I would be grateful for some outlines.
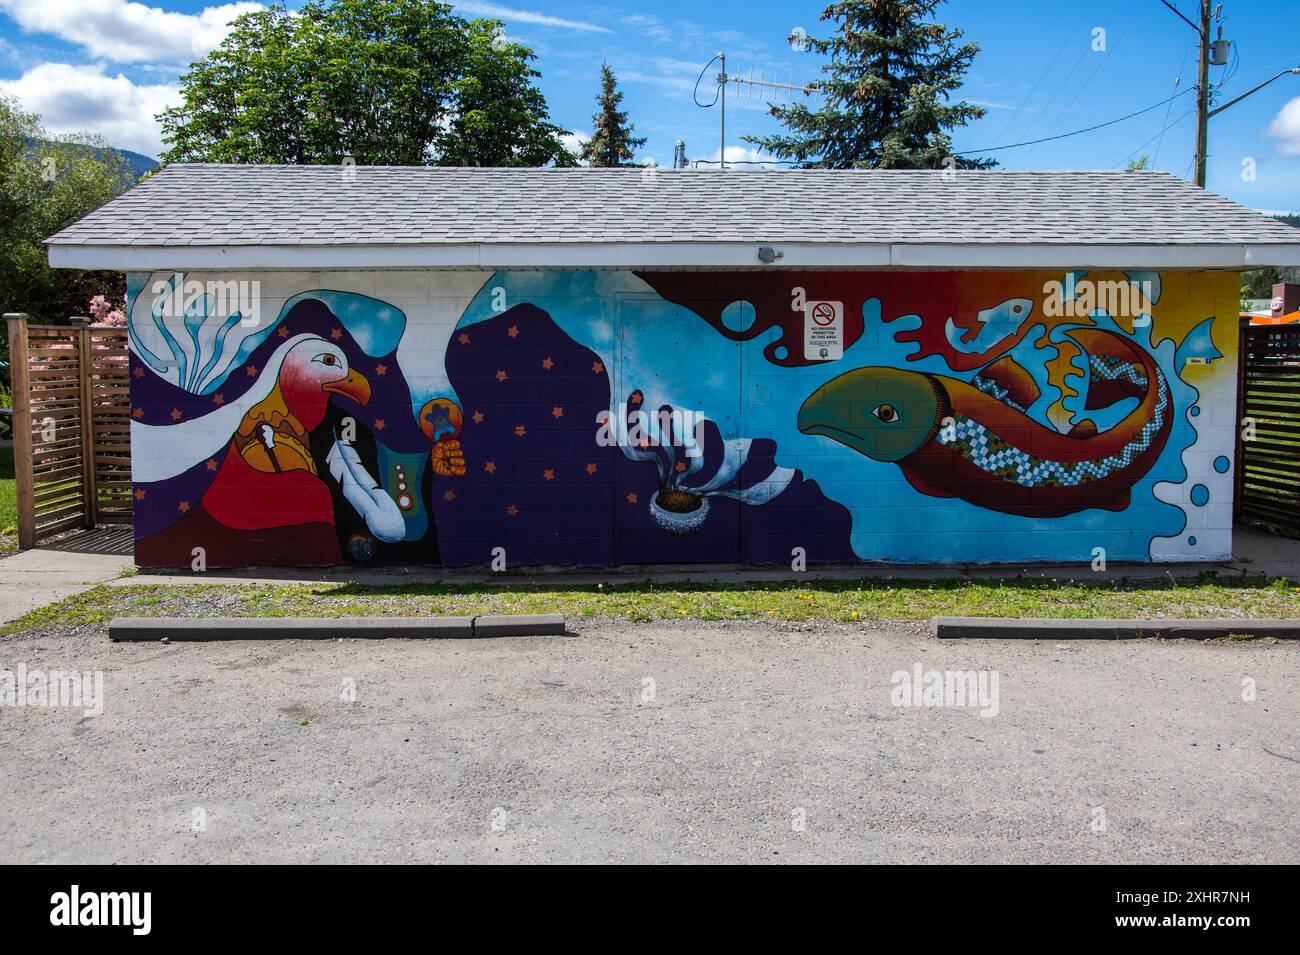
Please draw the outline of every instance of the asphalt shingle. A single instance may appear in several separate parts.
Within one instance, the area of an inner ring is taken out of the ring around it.
[[[55,246],[169,246],[604,243],[776,242],[915,244],[1051,244],[1056,245],[1300,243],[1300,231],[1164,173],[1113,171],[1049,172],[908,171],[548,169],[198,165],[173,164],[48,240]]]

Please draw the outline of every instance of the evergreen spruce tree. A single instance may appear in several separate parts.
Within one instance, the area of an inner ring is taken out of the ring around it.
[[[979,49],[975,42],[960,43],[963,32],[934,21],[933,14],[943,0],[840,0],[827,6],[820,19],[837,23],[836,33],[828,39],[808,38],[811,49],[832,59],[822,69],[825,77],[816,81],[820,103],[815,110],[803,103],[772,107],[771,112],[786,128],[786,132],[770,136],[745,138],[771,155],[816,168],[869,168],[892,169],[942,168],[953,150],[949,132],[985,115],[986,110],[964,101],[949,103]],[[996,164],[994,160],[953,157],[956,168],[987,168]]]
[[[618,167],[632,164],[634,150],[646,143],[646,138],[633,136],[634,126],[628,123],[627,112],[619,109],[623,95],[616,87],[616,79],[613,71],[606,62],[601,65],[601,91],[597,98],[599,110],[593,117],[593,134],[583,147],[579,157],[594,167]]]

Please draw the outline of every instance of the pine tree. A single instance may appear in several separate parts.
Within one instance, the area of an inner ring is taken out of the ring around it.
[[[634,150],[646,143],[646,138],[632,136],[635,127],[627,122],[627,112],[618,108],[624,96],[616,87],[616,80],[613,70],[605,63],[601,65],[601,91],[597,99],[599,110],[593,117],[593,134],[583,147],[579,157],[594,167],[613,167],[626,166],[632,163]]]
[[[811,49],[832,59],[821,70],[827,75],[815,83],[822,103],[815,111],[802,103],[771,107],[771,113],[787,128],[787,133],[745,139],[779,158],[795,160],[806,167],[908,169],[942,167],[950,163],[959,168],[987,168],[996,164],[994,160],[953,157],[949,132],[985,115],[984,109],[964,101],[949,103],[951,94],[958,89],[979,48],[974,42],[959,43],[964,32],[934,21],[932,16],[942,0],[841,0],[826,7],[820,19],[838,23],[835,35],[826,39],[808,38]]]

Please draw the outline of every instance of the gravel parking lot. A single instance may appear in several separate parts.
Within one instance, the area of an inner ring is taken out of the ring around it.
[[[1300,862],[1300,736],[1300,646],[1291,642],[1103,642],[939,642],[914,627],[680,623],[586,625],[573,636],[463,641],[353,641],[113,645],[102,628],[49,627],[0,639],[0,669],[103,670],[104,706],[100,716],[67,707],[0,706],[0,862],[1047,862]],[[996,716],[982,716],[980,706],[894,706],[895,672],[997,671]]]

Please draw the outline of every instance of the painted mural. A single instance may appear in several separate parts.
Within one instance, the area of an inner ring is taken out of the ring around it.
[[[393,272],[346,273],[134,274],[129,277],[134,500],[138,564],[163,567],[370,562],[464,565],[592,565],[703,561],[761,563],[869,561],[973,562],[1218,559],[1230,554],[1237,278],[1228,273],[586,272]]]

